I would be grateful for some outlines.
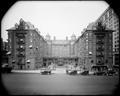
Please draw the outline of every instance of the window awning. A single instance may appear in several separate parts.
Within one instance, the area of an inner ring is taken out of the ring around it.
[[[30,45],[29,48],[32,48],[32,45]]]
[[[31,61],[29,60],[25,61],[28,63]]]
[[[90,56],[92,53],[93,52],[89,52]]]
[[[12,62],[15,62],[15,60],[12,60]]]
[[[7,52],[8,55],[12,53],[11,52]]]

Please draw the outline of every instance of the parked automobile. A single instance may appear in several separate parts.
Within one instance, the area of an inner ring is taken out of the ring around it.
[[[77,71],[73,65],[68,65],[66,69],[66,73],[70,75],[74,75],[77,74]]]
[[[77,72],[76,70],[66,70],[66,73],[70,75],[74,75],[78,73]]]
[[[119,67],[120,69],[119,65],[114,65],[112,69],[115,71],[115,75],[119,75]]]
[[[89,75],[89,71],[88,70],[85,70],[79,74],[83,75]]]
[[[77,74],[80,74],[84,72],[85,71],[81,68],[82,69],[75,69],[77,70]]]
[[[113,70],[111,69],[107,71],[107,75],[110,76],[112,76],[116,74],[117,73]]]
[[[92,66],[91,71],[93,75],[102,75],[100,76],[104,75],[107,75],[108,67],[105,65],[94,65],[96,66]]]
[[[51,74],[51,72],[52,70],[48,68],[41,68],[40,70],[41,74]]]
[[[3,64],[1,69],[2,73],[11,73],[12,69],[12,67],[11,67],[7,64]]]
[[[93,74],[95,75],[107,75],[107,73],[103,71],[98,71]]]
[[[93,71],[89,71],[89,75],[94,75],[95,72]]]

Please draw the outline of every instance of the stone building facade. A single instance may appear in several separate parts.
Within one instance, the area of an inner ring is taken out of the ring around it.
[[[56,40],[55,36],[53,40],[50,39],[50,35],[48,34],[47,33],[46,38],[48,49],[48,55],[44,57],[44,62],[47,64],[54,63],[58,65],[62,65],[70,63],[75,62],[76,59],[73,45],[76,39],[76,36],[74,34],[71,36],[71,40],[68,40],[67,36],[66,39],[67,40]]]

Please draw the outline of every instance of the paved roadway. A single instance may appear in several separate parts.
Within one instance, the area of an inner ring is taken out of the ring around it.
[[[51,75],[41,75],[38,73],[29,74],[17,73],[14,73],[10,74],[2,74],[2,78],[3,86],[8,90],[9,94],[16,95],[95,95],[102,94],[109,95],[113,93],[116,88],[116,84],[117,85],[119,81],[119,77],[117,76],[80,76],[76,75],[74,76],[63,74],[54,74],[54,73]]]

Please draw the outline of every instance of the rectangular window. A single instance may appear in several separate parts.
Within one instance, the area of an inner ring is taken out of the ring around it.
[[[107,18],[107,14],[105,14],[105,21]]]
[[[112,10],[109,11],[109,16],[112,16]]]

